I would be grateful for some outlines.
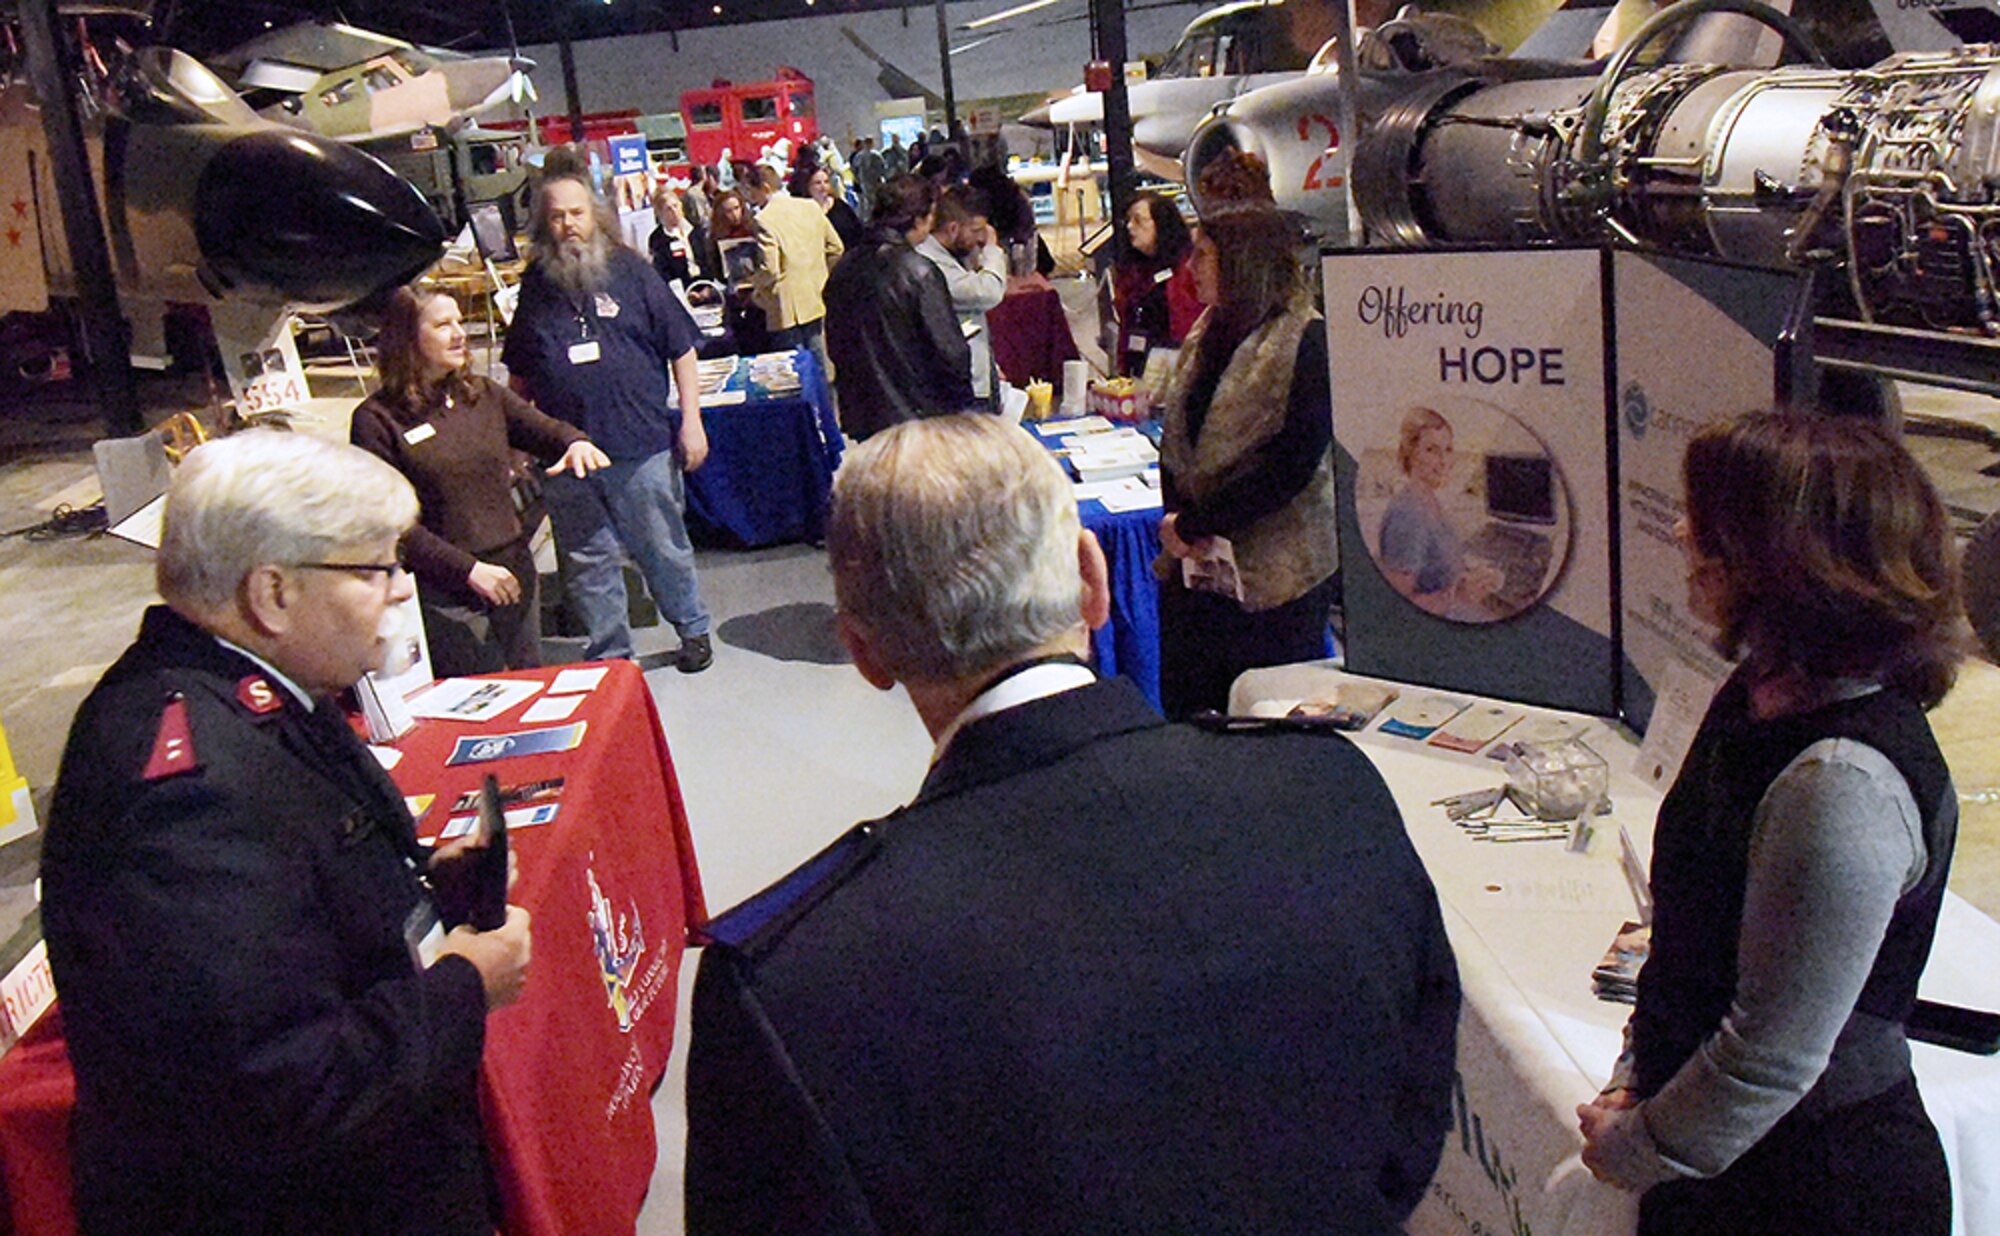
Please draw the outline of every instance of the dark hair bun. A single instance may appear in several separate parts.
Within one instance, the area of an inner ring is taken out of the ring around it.
[[[1261,156],[1240,150],[1230,150],[1211,161],[1199,176],[1200,199],[1212,210],[1246,206],[1275,206],[1268,167]]]

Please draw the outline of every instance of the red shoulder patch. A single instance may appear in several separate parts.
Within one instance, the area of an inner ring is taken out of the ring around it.
[[[273,685],[264,676],[253,674],[240,679],[236,692],[236,697],[241,706],[253,715],[264,716],[279,711],[282,707],[282,701]]]
[[[200,766],[193,743],[186,701],[181,695],[175,693],[162,712],[151,754],[142,774],[143,779],[149,781],[162,779],[197,770]]]

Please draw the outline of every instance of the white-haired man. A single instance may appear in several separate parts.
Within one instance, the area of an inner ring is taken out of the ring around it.
[[[520,994],[530,953],[527,913],[514,906],[503,928],[483,933],[442,921],[425,881],[453,859],[427,860],[399,794],[327,697],[381,663],[386,613],[412,589],[394,554],[418,511],[411,485],[383,461],[353,447],[267,430],[207,443],[180,465],[170,487],[156,577],[164,605],[147,610],[137,641],[102,678],[77,714],[62,761],[42,857],[44,923],[78,1088],[72,1139],[77,1211],[85,1233],[204,1232],[491,1233],[494,1225],[476,1089],[486,1014]]]
[[[698,469],[709,454],[699,399],[698,331],[686,309],[644,258],[619,243],[616,216],[591,185],[588,171],[576,158],[551,156],[535,195],[529,228],[535,250],[501,357],[518,389],[544,412],[583,430],[612,460],[588,477],[556,476],[545,482],[545,499],[558,543],[569,557],[568,591],[587,627],[586,660],[633,656],[622,561],[628,556],[637,565],[660,612],[674,627],[682,642],[671,662],[683,673],[699,672],[712,664],[711,619],[699,593],[694,553],[685,528],[685,472]]]
[[[688,1087],[687,1225],[690,1232],[1390,1232],[1413,1209],[1436,1166],[1448,1120],[1458,988],[1434,893],[1380,775],[1344,738],[1295,732],[1221,733],[1165,724],[1127,682],[1097,682],[1080,659],[1109,606],[1105,562],[1056,463],[1024,433],[986,416],[964,415],[898,424],[855,448],[838,477],[828,538],[843,640],[871,684],[904,685],[939,749],[916,802],[886,819],[861,825],[790,877],[712,924],[695,991]]]

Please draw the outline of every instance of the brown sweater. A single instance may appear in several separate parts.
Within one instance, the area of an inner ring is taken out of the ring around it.
[[[449,399],[436,392],[418,407],[380,390],[355,410],[350,429],[351,442],[388,461],[412,482],[421,504],[421,523],[405,536],[402,547],[409,568],[424,582],[460,588],[481,555],[517,540],[524,530],[513,504],[510,483],[511,453],[515,448],[550,463],[587,435],[569,424],[548,417],[509,390],[482,377],[472,377],[463,395]]]

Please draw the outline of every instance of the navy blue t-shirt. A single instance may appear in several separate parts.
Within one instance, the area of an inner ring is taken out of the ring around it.
[[[645,259],[621,247],[612,250],[607,291],[577,302],[532,265],[523,279],[520,300],[501,357],[508,370],[525,380],[540,411],[580,428],[615,461],[639,461],[675,447],[681,415],[672,394],[669,364],[696,347],[700,333],[688,313]]]

